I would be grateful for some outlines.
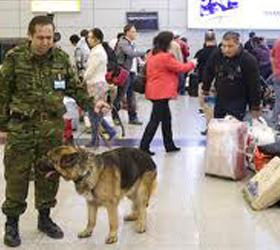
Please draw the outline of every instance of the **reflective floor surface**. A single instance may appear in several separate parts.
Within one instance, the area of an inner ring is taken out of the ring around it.
[[[33,183],[31,182],[28,200],[28,209],[21,218],[20,225],[22,244],[18,249],[63,250],[85,249],[110,250],[116,249],[121,250],[271,250],[280,250],[280,210],[277,206],[260,212],[255,212],[250,209],[243,199],[241,191],[244,182],[238,182],[210,177],[205,177],[203,168],[205,145],[205,138],[199,134],[204,128],[204,120],[197,112],[198,106],[198,99],[180,96],[177,100],[171,102],[174,136],[177,146],[181,146],[181,151],[176,153],[165,153],[162,143],[160,129],[157,133],[150,150],[157,152],[154,158],[158,167],[158,188],[151,201],[147,218],[147,232],[143,234],[137,234],[132,223],[123,222],[122,217],[129,211],[130,205],[129,200],[122,200],[119,209],[119,240],[117,244],[108,246],[104,243],[108,228],[108,222],[106,213],[104,209],[99,209],[97,225],[93,236],[87,239],[77,239],[77,233],[86,226],[86,208],[84,199],[76,194],[73,184],[62,180],[58,195],[58,204],[52,212],[53,218],[64,229],[65,237],[61,240],[52,240],[36,230],[37,214],[34,208],[34,192]],[[138,97],[139,118],[145,122],[143,126],[128,125],[126,112],[122,110],[121,114],[126,130],[126,139],[116,139],[113,146],[138,146],[144,128],[149,118],[151,105],[141,97]],[[5,186],[2,166],[0,170],[0,186],[1,202],[3,202]],[[5,219],[1,213],[0,218],[0,234],[2,237]],[[89,135],[83,134],[81,138],[81,143],[89,140]],[[0,250],[9,249],[4,246],[1,239]],[[108,150],[101,146],[100,151]],[[3,156],[3,145],[1,151],[1,159]]]

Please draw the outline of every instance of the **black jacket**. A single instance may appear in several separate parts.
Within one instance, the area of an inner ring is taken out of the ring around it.
[[[217,46],[208,46],[203,48],[198,51],[197,52],[194,57],[197,58],[198,62],[197,68],[198,78],[199,82],[202,82],[203,73],[208,60],[213,52],[214,51],[216,50]]]
[[[215,79],[215,86],[217,93],[217,101],[224,103],[230,103],[237,102],[247,104],[249,105],[250,109],[259,110],[260,106],[260,76],[257,62],[255,58],[246,51],[241,48],[238,54],[232,58],[228,58],[224,56],[219,48],[214,51],[207,63],[207,65],[203,75],[203,85],[202,89],[205,91],[209,91],[209,90],[214,79]]]

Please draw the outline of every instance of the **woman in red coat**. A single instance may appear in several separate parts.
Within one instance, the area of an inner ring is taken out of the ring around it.
[[[169,51],[170,44],[173,39],[173,33],[165,31],[158,34],[154,39],[154,46],[151,55],[148,57],[146,67],[146,74],[147,80],[145,90],[145,95],[147,99],[151,100],[153,104],[152,111],[149,123],[148,123],[140,143],[140,149],[152,155],[155,153],[150,151],[150,144],[161,121],[162,124],[162,133],[166,152],[180,151],[180,148],[176,147],[173,140],[171,124],[171,115],[169,105],[169,100],[173,99],[177,96],[178,82],[178,74],[190,71],[195,68],[195,62],[179,63]]]

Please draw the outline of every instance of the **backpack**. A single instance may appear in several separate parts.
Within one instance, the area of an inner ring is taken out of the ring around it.
[[[113,84],[117,86],[123,86],[125,83],[128,77],[129,73],[127,70],[120,65],[118,64],[116,55],[114,50],[110,47],[108,43],[104,42],[102,44],[105,51],[107,55],[108,59],[107,68],[107,72],[105,76],[106,80],[109,84]]]

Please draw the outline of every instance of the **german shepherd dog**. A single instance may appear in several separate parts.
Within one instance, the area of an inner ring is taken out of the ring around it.
[[[96,155],[92,152],[71,146],[62,146],[49,151],[48,156],[56,171],[66,180],[70,180],[74,182],[77,193],[86,197],[88,212],[88,220],[86,228],[77,235],[81,238],[90,237],[95,226],[98,207],[103,206],[107,209],[110,231],[105,243],[110,244],[117,242],[118,230],[118,205],[121,199],[125,196],[129,198],[132,202],[132,212],[123,219],[126,221],[136,221],[136,230],[139,234],[145,232],[146,222],[146,209],[149,203],[150,196],[156,185],[156,180],[157,172],[155,163],[149,155],[136,148],[119,148]]]

